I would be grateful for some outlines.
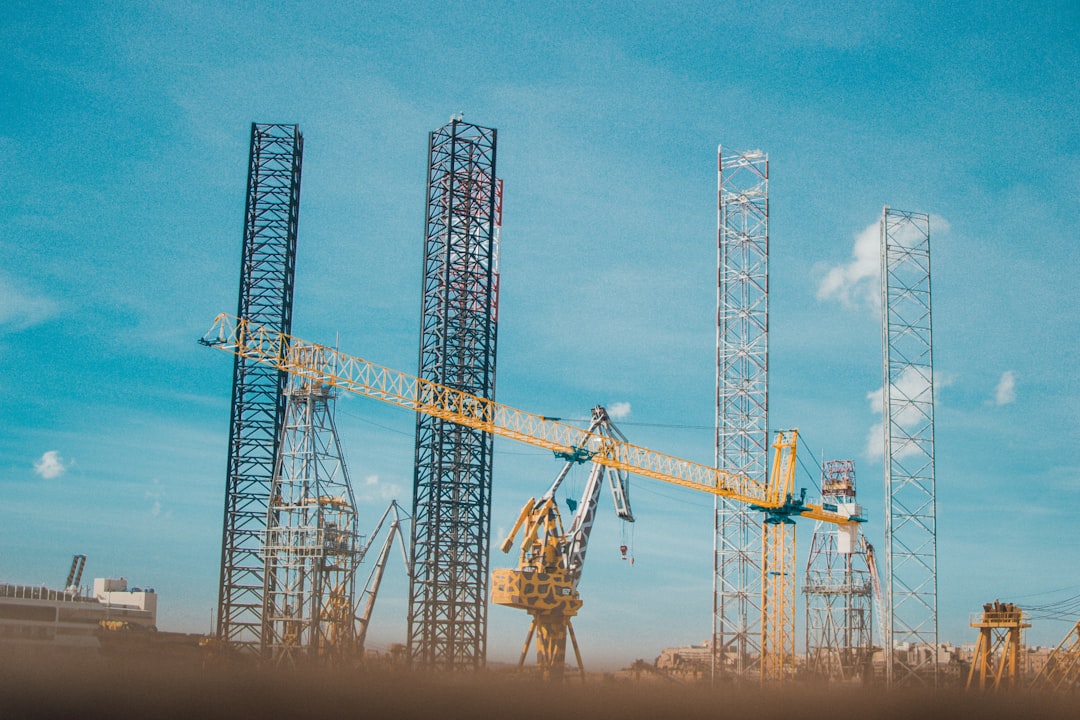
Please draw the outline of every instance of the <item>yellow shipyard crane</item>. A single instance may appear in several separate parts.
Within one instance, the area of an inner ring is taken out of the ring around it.
[[[599,426],[586,430],[376,364],[224,313],[219,315],[199,343],[332,387],[552,451],[559,457],[583,459],[617,472],[630,473],[744,502],[764,512],[762,606],[762,680],[783,680],[793,674],[794,547],[793,517],[798,516],[844,525],[862,522],[862,518],[840,514],[828,506],[808,503],[792,497],[797,432],[781,433],[774,445],[777,455],[768,481],[764,482],[629,443],[618,433],[604,433]],[[529,519],[523,511],[522,524]]]

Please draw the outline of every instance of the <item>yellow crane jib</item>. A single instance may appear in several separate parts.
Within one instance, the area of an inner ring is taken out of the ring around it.
[[[583,447],[596,448],[587,459],[617,471],[623,471],[765,507],[780,507],[785,495],[765,482],[634,445],[620,438],[601,444],[589,435],[583,438],[579,428],[376,364],[367,360],[260,326],[245,319],[222,312],[199,343],[326,385],[552,451],[560,456],[579,456]]]

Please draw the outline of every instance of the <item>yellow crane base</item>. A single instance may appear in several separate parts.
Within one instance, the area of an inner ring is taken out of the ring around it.
[[[580,597],[573,587],[564,570],[559,570],[552,572],[539,571],[532,568],[520,569],[497,569],[492,572],[492,603],[542,613],[556,613],[566,617],[575,616],[582,605]]]

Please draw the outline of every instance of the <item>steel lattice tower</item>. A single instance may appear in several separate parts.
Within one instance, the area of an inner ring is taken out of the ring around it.
[[[455,116],[450,123],[430,134],[419,376],[486,398],[494,398],[497,336],[498,233],[502,187],[496,179],[496,130],[469,124]],[[482,667],[486,659],[490,505],[493,435],[422,414],[417,417],[413,510],[412,550],[413,554],[408,633],[410,659],[413,664],[440,670],[470,670]]]
[[[349,658],[354,649],[355,573],[360,559],[355,501],[334,420],[332,402],[336,394],[327,386],[295,375],[286,391],[287,406],[266,521],[263,654],[277,664],[312,660],[337,666]]]
[[[237,356],[234,366],[216,637],[246,650],[259,651],[262,627],[264,580],[263,547],[269,494],[285,407],[286,373]],[[291,328],[303,142],[298,126],[252,123],[239,298],[237,315],[272,330],[290,333]]]
[[[815,525],[806,568],[806,577],[803,589],[806,599],[806,639],[807,671],[835,683],[863,679],[871,660],[872,594],[873,589],[864,539],[857,525],[836,525],[819,521]],[[822,484],[822,503],[852,515],[861,515],[856,502],[855,469],[853,460],[835,460],[824,463]]]
[[[718,247],[716,433],[715,461],[717,466],[764,483],[768,478],[768,216],[768,157],[762,151],[734,152],[722,147],[718,148]],[[715,504],[713,653],[714,674],[748,677],[760,657],[762,575],[760,555],[763,541],[760,522],[747,505],[718,497]]]
[[[934,446],[934,387],[933,383],[929,215],[894,210],[885,206],[880,224],[882,296],[884,470],[885,482],[885,571],[886,671],[889,684],[936,684],[938,647],[936,505]]]

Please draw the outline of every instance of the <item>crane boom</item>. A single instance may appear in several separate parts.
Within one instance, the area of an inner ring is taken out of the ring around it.
[[[563,457],[579,456],[607,467],[749,503],[768,511],[789,508],[788,513],[842,524],[858,521],[811,504],[790,507],[790,498],[775,481],[764,482],[641,447],[622,440],[595,439],[596,451],[588,450],[595,440],[576,427],[383,366],[323,345],[307,342],[223,312],[200,342],[268,366],[321,383],[486,432],[550,450]]]
[[[406,575],[411,576],[412,572],[404,538],[401,528],[402,521],[400,507],[394,499],[386,510],[373,531],[365,548],[365,554],[389,514],[393,512],[393,518],[389,527],[387,536],[361,594],[367,598],[363,610],[356,618],[356,648],[359,655],[363,657],[366,636],[377,596],[395,535],[399,538]]]

